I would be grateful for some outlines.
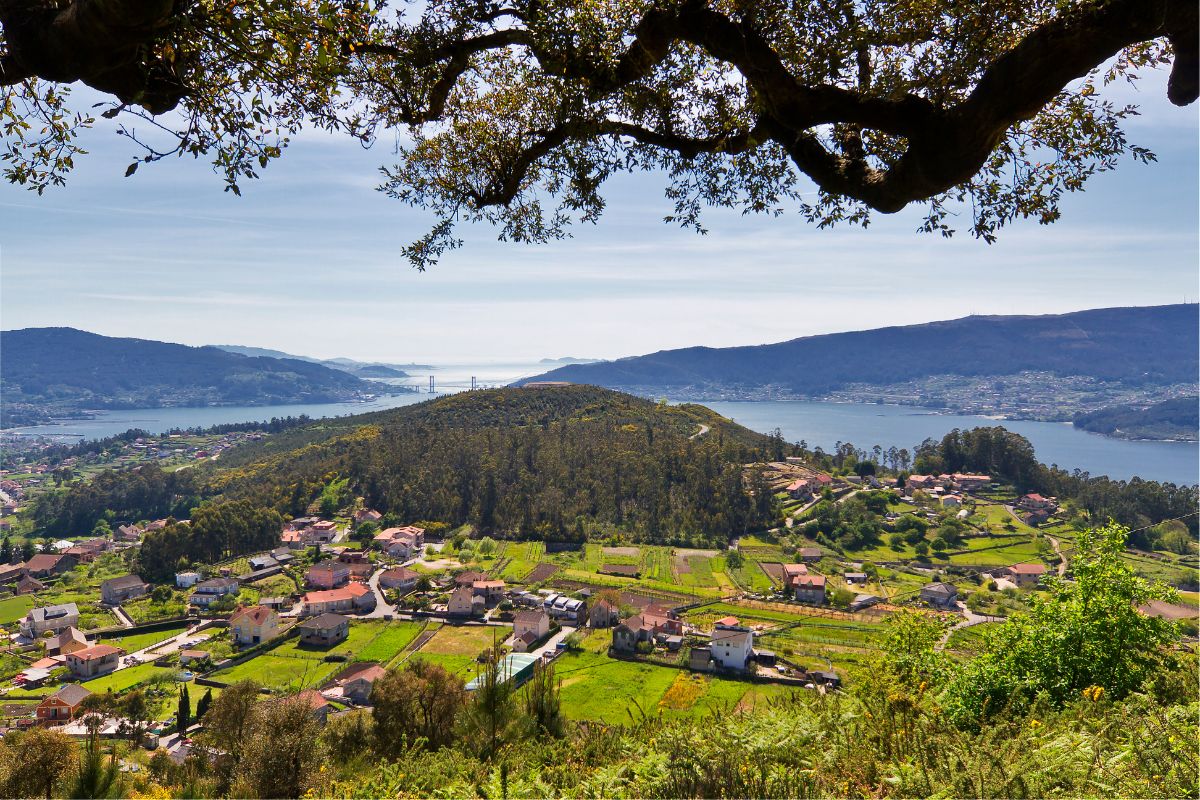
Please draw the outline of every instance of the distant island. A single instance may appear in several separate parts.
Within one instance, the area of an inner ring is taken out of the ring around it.
[[[776,344],[723,348],[692,347],[597,363],[566,365],[516,383],[559,381],[591,384],[641,394],[699,401],[796,399],[910,405],[937,410],[1020,419],[1070,421],[1083,414],[1118,406],[1144,407],[1196,394],[1200,317],[1196,303],[1163,306],[1100,309],[1055,315],[1029,316],[974,316],[948,321],[806,337]]]
[[[0,416],[0,428],[36,424],[56,418],[79,418],[91,410],[222,405],[263,405],[352,401],[398,390],[386,384],[364,380],[349,372],[302,359],[243,354],[216,347],[195,347],[140,339],[108,337],[70,328],[32,328],[0,332],[0,346],[3,352],[0,385],[4,400]]]

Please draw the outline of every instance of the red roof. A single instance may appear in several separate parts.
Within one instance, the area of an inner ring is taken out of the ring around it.
[[[100,644],[69,654],[68,659],[75,659],[86,661],[103,658],[112,655],[125,654],[125,650],[116,646]]]
[[[826,580],[825,576],[814,574],[810,575],[798,576],[794,584],[798,587],[808,586],[815,587],[821,587],[825,586]]]
[[[261,606],[254,606],[239,609],[229,618],[231,623],[239,620],[243,618],[249,618],[254,624],[261,625],[274,613],[271,609]]]
[[[351,583],[345,587],[334,589],[308,592],[304,596],[304,603],[308,604],[312,603],[333,602],[341,600],[351,600],[371,592],[370,588],[360,583]]]
[[[1017,564],[1009,566],[1008,570],[1016,574],[1039,575],[1044,574],[1047,570],[1046,566],[1041,564],[1026,563],[1028,564]]]

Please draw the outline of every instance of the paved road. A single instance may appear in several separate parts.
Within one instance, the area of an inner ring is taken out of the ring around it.
[[[1007,618],[987,615],[981,615],[973,613],[962,601],[958,601],[958,608],[963,615],[964,619],[951,627],[945,632],[935,648],[939,650],[944,649],[952,633],[956,630],[980,624],[991,622],[1003,622]]]
[[[381,618],[389,614],[396,614],[396,609],[387,603],[382,591],[379,587],[379,580],[381,575],[384,570],[382,568],[376,570],[369,579],[367,584],[374,594],[376,599],[376,605],[375,609],[368,613],[359,617],[363,619]]]
[[[693,440],[698,438],[706,434],[711,430],[710,426],[703,424],[699,424],[699,429],[696,433],[689,437],[689,439]]]

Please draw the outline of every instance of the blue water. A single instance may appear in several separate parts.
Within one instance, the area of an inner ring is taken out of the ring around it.
[[[1080,431],[1067,424],[1023,421],[997,421],[977,416],[936,414],[912,407],[799,401],[723,401],[704,404],[754,430],[768,432],[778,427],[788,441],[806,441],[809,446],[832,450],[839,440],[868,450],[874,445],[912,449],[927,437],[939,438],[952,429],[999,424],[1030,439],[1041,462],[1121,479],[1139,476],[1146,479],[1192,484],[1200,482],[1200,451],[1196,443],[1126,441]],[[137,426],[156,434],[171,429],[260,420],[304,414],[314,418],[357,414],[421,402],[431,395],[411,393],[381,397],[370,402],[265,406],[148,409],[98,412],[95,418],[19,429],[21,433],[65,436],[73,440],[107,437]],[[486,374],[489,383],[501,384],[532,371],[527,365],[516,365],[492,373],[467,367],[441,373],[445,385],[467,382],[471,374]]]
[[[1121,480],[1136,476],[1152,480],[1191,484],[1200,483],[1200,447],[1194,442],[1125,441],[1079,430],[1067,423],[997,420],[978,416],[935,414],[915,407],[799,401],[723,401],[705,403],[708,407],[756,431],[769,432],[778,427],[788,442],[805,440],[810,448],[819,446],[830,452],[839,440],[868,450],[877,443],[885,449],[892,447],[912,449],[926,438],[940,438],[952,429],[1000,425],[1029,439],[1040,461],[1070,470],[1081,469],[1095,476],[1106,475]]]

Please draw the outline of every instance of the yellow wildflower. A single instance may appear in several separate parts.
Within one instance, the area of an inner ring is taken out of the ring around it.
[[[1043,724],[1038,720],[1035,719],[1030,721],[1030,727],[1035,729]]]

